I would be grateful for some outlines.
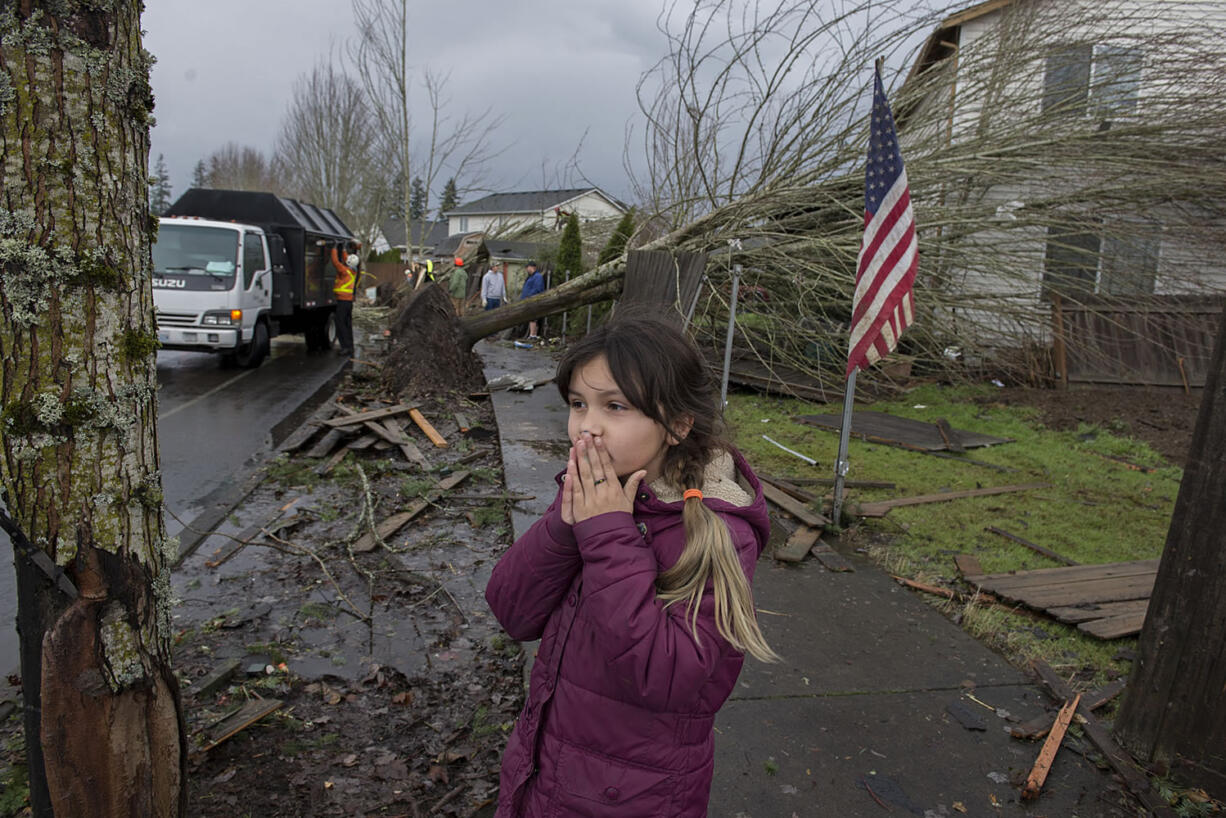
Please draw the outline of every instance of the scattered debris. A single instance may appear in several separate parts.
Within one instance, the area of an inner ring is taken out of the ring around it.
[[[994,526],[988,526],[985,530],[994,533],[1018,543],[1036,552],[1053,560],[1069,566],[1080,564],[1058,553],[1006,531]]]
[[[1013,442],[1009,439],[950,428],[942,419],[936,424],[909,419],[874,411],[854,411],[849,434],[871,442],[900,444],[906,447],[931,451],[953,450],[947,437],[957,441],[956,445],[961,449],[983,447]],[[837,432],[841,430],[841,414],[797,416],[795,420],[801,423]],[[938,424],[944,423],[944,429]]]
[[[469,476],[469,471],[458,471],[440,481],[420,499],[409,506],[407,510],[395,514],[379,523],[373,532],[366,533],[353,544],[353,551],[357,553],[369,552],[382,542],[393,535],[406,524],[439,499],[443,493],[457,486]]]
[[[991,574],[964,574],[967,581],[1003,600],[1020,604],[1067,624],[1075,624],[1080,631],[1100,639],[1112,639],[1140,633],[1156,577],[1159,559],[1054,568]]]
[[[963,728],[973,731],[987,731],[987,721],[977,712],[972,710],[961,701],[957,700],[947,704],[946,710]]]
[[[853,507],[854,514],[864,517],[883,517],[893,508],[913,505],[943,502],[950,500],[1017,492],[1050,487],[1045,483],[1029,483],[1023,484],[938,493],[859,504]]]
[[[1081,698],[1079,692],[1075,697],[1065,703],[1060,710],[1022,790],[1021,796],[1023,800],[1032,800],[1037,798],[1050,769]]]
[[[1034,718],[1016,725],[1010,728],[1010,734],[1015,738],[1036,740],[1046,735],[1051,728],[1054,716],[1050,713],[1044,713]],[[1088,711],[1094,711],[1114,698],[1124,689],[1125,681],[1121,679],[1111,683],[1095,691],[1085,694],[1082,700],[1081,707]]]
[[[805,504],[800,502],[768,483],[764,483],[762,487],[766,499],[784,511],[811,527],[821,529],[831,522],[823,515],[814,511]]]
[[[796,457],[809,464],[814,466],[818,465],[818,461],[812,458],[802,454],[780,443],[767,435],[763,434],[760,437],[780,449]]]
[[[811,548],[810,553],[830,572],[854,572],[854,567],[840,554],[827,544],[823,542],[819,542]]]
[[[775,559],[784,562],[796,563],[802,561],[817,541],[821,533],[820,529],[813,528],[802,524],[791,535],[783,546],[775,549],[774,554]]]
[[[283,704],[281,700],[254,698],[228,713],[212,725],[205,729],[201,752],[208,752],[247,727],[281,708]]]
[[[1080,707],[1081,728],[1115,771],[1123,780],[1129,791],[1147,807],[1155,818],[1175,818],[1176,813],[1152,788],[1148,779],[1137,767],[1131,758],[1111,738],[1108,732],[1090,712]],[[1073,692],[1066,682],[1041,660],[1034,662],[1033,668],[1055,699],[1066,701],[1073,696]]]

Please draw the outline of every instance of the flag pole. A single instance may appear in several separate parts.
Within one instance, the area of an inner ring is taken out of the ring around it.
[[[858,368],[852,370],[846,381],[838,452],[835,467],[832,513],[832,522],[837,528],[841,528],[841,510],[843,502],[844,481],[849,467],[847,458],[857,372]]]

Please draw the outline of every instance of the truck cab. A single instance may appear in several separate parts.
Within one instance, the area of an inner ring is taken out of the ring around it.
[[[153,292],[160,344],[166,349],[220,353],[223,361],[247,367],[257,367],[269,351],[270,338],[283,333],[302,333],[310,353],[330,350],[335,338],[335,270],[330,262],[331,249],[357,244],[350,230],[331,210],[266,192],[192,188],[182,195],[160,220],[159,232],[153,247]]]
[[[272,276],[275,266],[284,266],[284,250],[278,239],[272,242],[260,227],[186,217],[164,217],[160,223],[158,237],[153,249],[153,284],[159,336],[162,348],[193,351],[218,352],[242,366],[257,366],[267,354],[272,332],[268,315],[272,302]]]

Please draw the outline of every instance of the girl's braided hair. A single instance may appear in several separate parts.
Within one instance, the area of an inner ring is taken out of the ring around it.
[[[588,362],[603,356],[618,386],[629,403],[670,432],[669,443],[662,465],[662,478],[676,489],[702,488],[705,469],[712,459],[731,448],[715,383],[705,359],[686,335],[662,318],[644,314],[616,317],[571,346],[559,364],[556,383],[564,400],[568,399],[573,372]],[[707,585],[711,585],[715,622],[720,635],[736,649],[764,661],[778,660],[758,628],[749,584],[725,523],[698,498],[685,499],[682,514],[687,543],[676,563],[657,575],[657,595],[669,605],[682,600],[688,605],[692,633],[698,640],[697,617]]]

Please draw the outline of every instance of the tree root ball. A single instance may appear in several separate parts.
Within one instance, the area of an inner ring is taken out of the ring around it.
[[[446,291],[439,284],[431,284],[413,292],[391,322],[391,345],[383,367],[383,384],[390,392],[409,399],[456,391],[473,392],[482,390],[485,382],[482,365],[475,353],[463,342],[458,320]]]

